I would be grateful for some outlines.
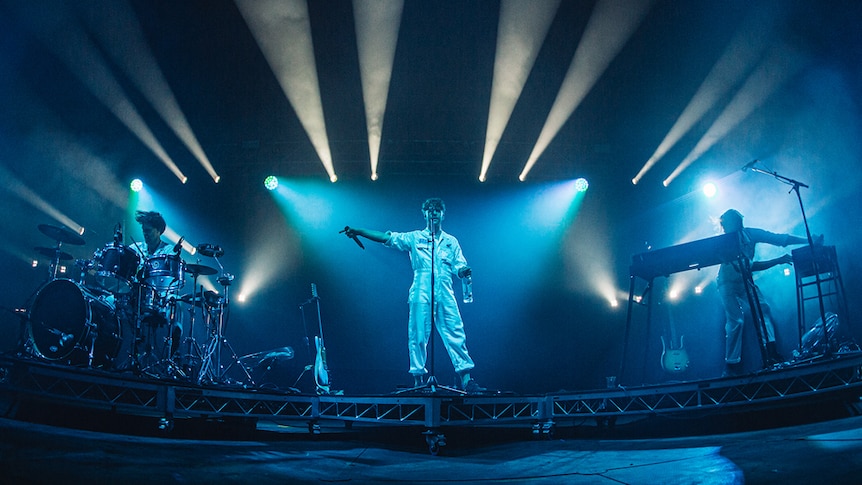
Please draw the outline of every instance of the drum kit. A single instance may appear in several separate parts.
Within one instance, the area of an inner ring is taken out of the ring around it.
[[[123,245],[116,233],[113,242],[95,251],[92,259],[74,261],[80,271],[78,278],[58,278],[60,262],[73,260],[72,256],[61,249],[63,245],[84,245],[85,241],[80,235],[65,228],[43,224],[37,229],[56,243],[53,247],[35,247],[36,252],[50,259],[49,278],[38,290],[29,309],[25,350],[38,358],[70,365],[114,371],[130,371],[150,377],[180,379],[210,384],[227,383],[226,372],[236,362],[244,372],[246,381],[253,386],[253,380],[224,336],[228,303],[228,290],[234,276],[225,272],[219,258],[225,253],[218,245],[204,244],[198,246],[198,255],[212,258],[222,271],[217,281],[224,287],[222,293],[198,287],[198,277],[218,274],[219,270],[207,265],[188,263],[182,260],[178,251],[145,257],[133,247]],[[194,328],[197,309],[201,310],[208,335],[206,344],[201,348],[194,339]],[[189,305],[189,327],[187,337],[180,343],[179,304]],[[194,280],[191,294],[179,294],[188,275]],[[221,362],[223,350],[229,351],[233,360],[226,368]]]

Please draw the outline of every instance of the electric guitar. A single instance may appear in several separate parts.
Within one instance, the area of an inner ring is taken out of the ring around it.
[[[318,388],[325,393],[329,393],[329,373],[326,361],[326,351],[322,337],[315,336],[315,343],[317,350],[315,359],[314,370],[315,382]]]
[[[688,354],[684,347],[684,336],[679,336],[679,346],[676,345],[677,337],[674,321],[671,310],[668,308],[668,315],[670,331],[670,341],[666,343],[664,335],[661,338],[662,344],[661,365],[664,370],[671,373],[680,373],[684,372],[688,369],[690,362]]]
[[[320,307],[319,298],[317,292],[316,284],[311,283],[312,298],[317,304],[319,331],[319,336],[315,336],[315,343],[316,351],[314,367],[314,372],[315,382],[318,389],[318,392],[328,394],[330,390],[329,372],[326,360],[326,352],[323,337],[322,321],[320,317]]]

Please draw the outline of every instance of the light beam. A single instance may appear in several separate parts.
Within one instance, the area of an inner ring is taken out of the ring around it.
[[[403,0],[380,0],[373,2],[354,0],[353,4],[359,63],[365,109],[372,181],[378,178],[377,171],[384,119],[395,52],[403,8]]]
[[[623,2],[611,0],[598,0],[566,75],[537,141],[519,178],[523,181],[538,159],[585,97],[632,34],[652,4],[652,0],[635,0]]]
[[[540,49],[549,29],[559,5],[559,0],[543,2],[532,2],[520,0],[502,0],[500,11],[494,69],[484,150],[479,180],[484,182],[494,154]]]
[[[311,28],[307,4],[305,0],[236,0],[236,4],[281,87],[297,115],[332,182],[337,180],[334,168],[326,129],[312,40]]]

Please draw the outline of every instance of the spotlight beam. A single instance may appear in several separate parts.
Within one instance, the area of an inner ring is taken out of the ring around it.
[[[652,0],[635,0],[624,2],[609,0],[599,0],[595,6],[587,26],[559,91],[537,141],[519,178],[523,181],[536,162],[568,119],[576,109],[638,26],[652,4]]]
[[[769,54],[751,75],[692,150],[685,158],[663,182],[666,187],[686,169],[764,103],[778,88],[786,80],[799,70],[805,62],[804,58],[785,46],[779,45],[771,50]]]
[[[403,9],[404,0],[379,0],[373,3],[358,0],[354,0],[353,4],[359,63],[368,137],[370,163],[372,178],[376,177],[381,143],[384,117],[398,36]]]
[[[302,124],[326,171],[333,182],[337,179],[334,169],[325,123],[316,65],[314,56],[309,15],[306,0],[236,0],[236,4],[269,65]]]
[[[19,13],[44,45],[56,54],[87,89],[133,133],[182,182],[186,182],[187,178],[170,158],[137,111],[108,67],[98,49],[77,23],[67,20],[76,17],[67,11],[63,2],[51,2],[47,7],[43,1],[35,12],[27,3],[16,3]]]
[[[129,77],[165,122],[186,146],[216,183],[220,179],[193,132],[152,52],[147,45],[139,22],[127,1],[123,0],[98,1],[81,4],[89,7],[90,18],[94,24],[94,31],[99,37],[102,45],[117,65],[121,66]]]
[[[503,0],[501,4],[490,102],[484,150],[479,180],[484,182],[494,154],[529,75],[558,8],[560,0],[538,3],[519,0]]]
[[[740,28],[672,127],[655,151],[631,182],[636,185],[648,171],[663,158],[666,154],[718,101],[724,95],[751,69],[762,55],[772,26],[768,24],[775,19],[771,9],[756,9],[758,14],[749,18],[744,26]]]
[[[5,188],[10,192],[31,205],[75,232],[79,234],[83,234],[84,228],[69,217],[50,204],[28,187],[13,174],[0,164],[0,179],[5,181]]]

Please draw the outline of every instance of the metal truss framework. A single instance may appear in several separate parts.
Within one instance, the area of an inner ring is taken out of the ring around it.
[[[504,394],[489,396],[466,396],[433,394],[368,396],[309,395],[282,393],[269,390],[198,386],[174,381],[159,381],[127,375],[88,370],[7,356],[0,357],[0,393],[7,417],[29,402],[45,402],[135,416],[150,416],[161,419],[242,417],[278,421],[305,421],[311,429],[320,420],[373,423],[384,425],[421,426],[432,429],[450,426],[474,426],[519,423],[531,425],[535,432],[547,432],[556,421],[589,417],[603,418],[662,414],[666,415],[718,410],[749,409],[811,398],[857,398],[862,391],[862,352],[835,355],[829,359],[775,369],[737,378],[686,382],[667,385],[608,389],[575,393],[523,396]]]

